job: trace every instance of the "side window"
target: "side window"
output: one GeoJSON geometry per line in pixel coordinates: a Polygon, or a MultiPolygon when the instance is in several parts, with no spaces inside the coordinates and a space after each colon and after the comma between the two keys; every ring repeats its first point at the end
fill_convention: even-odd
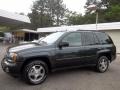
{"type": "Polygon", "coordinates": [[[83,43],[83,45],[95,45],[99,43],[98,39],[94,37],[96,36],[92,33],[94,32],[84,32],[83,35],[83,39],[82,37],[83,43]]]}
{"type": "Polygon", "coordinates": [[[63,38],[62,42],[68,42],[69,44],[69,46],[78,46],[82,45],[81,40],[81,33],[70,33],[70,34],[63,38]]]}
{"type": "Polygon", "coordinates": [[[97,37],[98,37],[100,42],[103,44],[111,44],[112,42],[112,41],[109,36],[108,37],[105,33],[97,32],[96,33],[97,37]]]}
{"type": "Polygon", "coordinates": [[[94,41],[95,45],[100,44],[99,40],[95,33],[94,34],[94,41]]]}

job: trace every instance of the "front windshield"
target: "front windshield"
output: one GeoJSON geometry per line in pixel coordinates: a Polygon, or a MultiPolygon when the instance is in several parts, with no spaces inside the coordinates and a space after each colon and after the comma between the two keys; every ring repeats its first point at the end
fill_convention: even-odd
{"type": "Polygon", "coordinates": [[[52,44],[60,37],[65,33],[63,32],[56,32],[58,33],[53,33],[49,35],[42,39],[39,43],[42,43],[43,42],[47,44],[52,44]]]}

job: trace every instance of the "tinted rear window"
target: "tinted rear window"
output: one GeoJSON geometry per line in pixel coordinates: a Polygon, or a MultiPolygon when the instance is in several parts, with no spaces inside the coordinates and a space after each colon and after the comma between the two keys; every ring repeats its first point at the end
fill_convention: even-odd
{"type": "Polygon", "coordinates": [[[95,32],[100,42],[100,43],[105,44],[111,44],[112,42],[111,38],[107,35],[105,33],[99,32],[95,32]]]}
{"type": "Polygon", "coordinates": [[[95,34],[92,32],[83,32],[85,33],[81,33],[83,34],[82,38],[83,42],[83,45],[95,45],[99,43],[98,39],[97,39],[95,34]]]}

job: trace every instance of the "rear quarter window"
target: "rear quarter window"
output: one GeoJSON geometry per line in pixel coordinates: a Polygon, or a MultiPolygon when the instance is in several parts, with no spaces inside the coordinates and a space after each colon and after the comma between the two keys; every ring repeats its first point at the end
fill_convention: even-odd
{"type": "Polygon", "coordinates": [[[95,33],[99,40],[101,44],[112,44],[113,43],[111,38],[106,34],[101,32],[95,32],[95,33]]]}

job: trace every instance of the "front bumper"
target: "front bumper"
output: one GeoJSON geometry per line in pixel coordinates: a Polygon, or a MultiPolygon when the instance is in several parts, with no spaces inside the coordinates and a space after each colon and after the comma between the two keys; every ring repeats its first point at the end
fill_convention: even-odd
{"type": "Polygon", "coordinates": [[[1,64],[3,71],[9,74],[14,75],[20,75],[21,73],[22,62],[13,63],[7,62],[9,61],[4,58],[1,62],[1,64]]]}

